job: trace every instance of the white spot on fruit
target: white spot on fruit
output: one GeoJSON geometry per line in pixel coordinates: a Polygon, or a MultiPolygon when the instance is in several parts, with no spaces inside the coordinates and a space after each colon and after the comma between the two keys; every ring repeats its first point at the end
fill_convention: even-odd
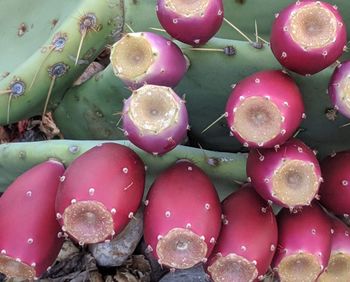
{"type": "Polygon", "coordinates": [[[76,199],[72,199],[71,202],[71,204],[74,204],[78,201],[76,199]]]}
{"type": "Polygon", "coordinates": [[[246,246],[243,245],[239,248],[244,252],[247,250],[246,246]]]}
{"type": "Polygon", "coordinates": [[[32,195],[32,191],[27,191],[26,194],[27,197],[31,197],[32,195]]]}
{"type": "Polygon", "coordinates": [[[60,182],[64,182],[64,181],[66,177],[65,176],[61,176],[60,178],[60,182]]]}
{"type": "Polygon", "coordinates": [[[346,180],[342,180],[342,186],[348,186],[348,181],[346,180]]]}
{"type": "Polygon", "coordinates": [[[166,211],[165,214],[165,215],[168,219],[171,215],[171,212],[170,211],[166,211]]]}
{"type": "Polygon", "coordinates": [[[34,240],[31,238],[30,237],[27,241],[27,242],[29,245],[33,244],[34,240]]]}
{"type": "Polygon", "coordinates": [[[95,191],[95,189],[94,188],[90,188],[88,191],[89,195],[92,196],[94,195],[95,191]]]}
{"type": "Polygon", "coordinates": [[[208,203],[205,204],[205,209],[208,210],[210,209],[210,204],[208,203]]]}
{"type": "Polygon", "coordinates": [[[125,167],[122,169],[123,173],[127,174],[128,172],[128,168],[125,167]]]}
{"type": "Polygon", "coordinates": [[[210,240],[211,245],[212,244],[215,244],[216,242],[215,238],[213,236],[210,240]]]}
{"type": "Polygon", "coordinates": [[[110,211],[112,215],[116,214],[116,209],[114,208],[112,208],[111,211],[110,211]]]}

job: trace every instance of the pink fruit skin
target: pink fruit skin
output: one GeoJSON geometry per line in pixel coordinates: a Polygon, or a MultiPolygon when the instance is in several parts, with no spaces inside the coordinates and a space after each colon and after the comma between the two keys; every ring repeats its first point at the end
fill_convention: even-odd
{"type": "Polygon", "coordinates": [[[336,218],[332,218],[332,228],[334,232],[332,235],[332,252],[336,253],[340,252],[345,254],[350,255],[350,228],[343,223],[343,222],[336,218]]]}
{"type": "MultiPolygon", "coordinates": [[[[173,42],[160,35],[150,32],[142,32],[144,37],[152,46],[152,50],[155,55],[154,58],[154,62],[145,75],[140,76],[137,80],[131,81],[123,77],[119,76],[124,83],[132,89],[136,89],[145,84],[151,84],[174,87],[178,84],[185,74],[187,70],[187,62],[180,48],[173,42]]],[[[142,34],[140,33],[136,33],[129,35],[133,36],[142,34]]]]}
{"type": "Polygon", "coordinates": [[[248,177],[250,177],[251,182],[258,193],[265,199],[284,207],[289,207],[273,196],[272,195],[272,181],[270,181],[276,169],[282,164],[283,160],[300,160],[314,164],[314,170],[319,180],[321,181],[321,170],[317,159],[313,151],[300,140],[294,138],[289,140],[277,150],[273,149],[257,149],[251,150],[248,156],[246,169],[248,177]]]}
{"type": "Polygon", "coordinates": [[[221,230],[220,235],[210,259],[208,261],[208,267],[215,262],[218,252],[224,257],[230,254],[235,254],[244,257],[250,262],[255,261],[258,272],[258,276],[264,275],[267,271],[273,258],[277,244],[278,231],[276,219],[271,207],[256,193],[251,184],[244,184],[238,191],[231,194],[222,202],[222,210],[225,218],[223,226],[221,230]]]}
{"type": "Polygon", "coordinates": [[[257,147],[270,148],[284,143],[290,138],[299,126],[304,115],[304,105],[301,93],[293,80],[285,73],[279,70],[269,70],[258,72],[245,78],[236,85],[228,99],[226,106],[227,120],[229,127],[236,138],[242,143],[253,148],[257,147]],[[263,144],[258,144],[254,142],[249,142],[241,137],[236,131],[232,130],[232,126],[234,123],[235,116],[234,109],[238,107],[244,99],[249,97],[266,97],[275,103],[281,113],[284,117],[283,128],[281,128],[281,133],[269,141],[263,144]]]}
{"type": "MultiPolygon", "coordinates": [[[[104,143],[94,147],[81,155],[73,161],[64,174],[64,181],[60,183],[56,201],[56,212],[62,216],[65,209],[70,205],[72,200],[81,201],[97,201],[103,204],[109,212],[114,208],[116,213],[111,213],[114,223],[114,230],[117,235],[125,227],[130,220],[129,215],[136,212],[141,202],[144,191],[145,181],[145,168],[143,163],[139,156],[133,151],[127,147],[119,144],[111,143],[104,143]]],[[[59,218],[60,225],[64,225],[63,218],[59,218]]]]}
{"type": "Polygon", "coordinates": [[[292,213],[287,209],[282,209],[277,217],[278,231],[278,247],[272,264],[273,268],[278,266],[282,259],[287,255],[291,255],[299,253],[299,251],[307,252],[315,255],[319,260],[320,264],[324,267],[328,265],[331,249],[331,227],[332,229],[331,221],[327,214],[321,209],[317,202],[313,202],[312,206],[302,207],[304,208],[296,213],[292,213]]]}
{"type": "Polygon", "coordinates": [[[323,178],[323,182],[320,187],[320,202],[328,209],[335,214],[340,215],[350,215],[350,192],[349,188],[350,184],[350,151],[343,151],[334,155],[327,157],[321,162],[321,166],[323,178]]]}
{"type": "Polygon", "coordinates": [[[55,260],[63,244],[63,240],[58,235],[60,230],[60,226],[57,221],[54,207],[57,190],[60,178],[64,172],[64,167],[60,162],[50,160],[35,166],[18,177],[7,189],[0,199],[0,248],[3,254],[6,250],[6,256],[19,259],[28,265],[35,263],[35,270],[38,277],[44,273],[47,269],[55,260]]]}
{"type": "Polygon", "coordinates": [[[324,2],[312,0],[307,0],[303,1],[298,1],[288,6],[279,13],[273,24],[271,33],[270,44],[273,53],[278,61],[285,67],[297,73],[304,75],[312,75],[324,69],[333,63],[342,55],[344,46],[346,45],[347,37],[345,25],[341,16],[336,7],[324,2]],[[291,14],[302,7],[316,2],[333,13],[338,22],[336,34],[336,41],[323,48],[317,48],[306,51],[304,49],[294,42],[288,31],[285,31],[284,28],[289,26],[290,18],[291,14]]]}
{"type": "Polygon", "coordinates": [[[342,63],[336,67],[333,73],[329,83],[328,89],[328,93],[330,96],[332,103],[335,107],[341,113],[348,118],[350,118],[350,110],[349,106],[347,106],[343,99],[344,98],[343,91],[341,87],[342,82],[348,80],[350,75],[350,60],[347,61],[342,63]]]}
{"type": "Polygon", "coordinates": [[[188,121],[188,113],[186,107],[185,102],[175,94],[173,96],[177,102],[178,105],[180,105],[180,109],[178,114],[179,118],[178,122],[165,129],[165,130],[158,134],[141,134],[141,132],[127,113],[129,110],[132,96],[127,99],[124,103],[123,112],[123,126],[124,132],[127,137],[133,144],[147,152],[153,154],[158,155],[162,155],[170,151],[183,141],[187,133],[187,129],[189,128],[188,121]]]}
{"type": "Polygon", "coordinates": [[[198,16],[186,17],[178,14],[166,7],[166,0],[157,0],[156,12],[159,21],[163,28],[174,38],[189,45],[196,46],[205,44],[210,38],[214,36],[221,26],[224,15],[223,5],[222,0],[210,0],[207,8],[205,11],[203,16],[198,16]]]}
{"type": "Polygon", "coordinates": [[[152,247],[155,257],[159,258],[156,252],[156,248],[159,235],[164,236],[174,228],[187,228],[195,233],[199,236],[204,236],[208,249],[206,257],[210,255],[214,246],[213,237],[215,242],[219,235],[221,224],[221,210],[220,201],[215,188],[206,174],[200,169],[189,161],[180,161],[173,165],[157,177],[150,190],[147,196],[146,205],[144,213],[144,238],[146,243],[152,247]]]}

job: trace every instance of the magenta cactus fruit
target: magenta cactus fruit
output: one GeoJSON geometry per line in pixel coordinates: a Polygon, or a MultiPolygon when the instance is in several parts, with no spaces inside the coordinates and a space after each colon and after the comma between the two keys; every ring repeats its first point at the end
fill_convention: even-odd
{"type": "Polygon", "coordinates": [[[146,151],[155,155],[161,155],[166,153],[175,148],[185,137],[189,127],[188,122],[188,115],[185,103],[171,88],[162,86],[150,85],[146,85],[132,92],[132,95],[125,101],[123,111],[123,129],[126,136],[133,144],[146,151]]]}
{"type": "Polygon", "coordinates": [[[336,218],[332,218],[332,241],[331,254],[330,259],[328,265],[317,281],[322,282],[344,281],[348,281],[350,276],[350,234],[350,228],[346,226],[343,222],[336,218]]]}
{"type": "Polygon", "coordinates": [[[278,231],[278,247],[273,261],[272,266],[282,281],[314,281],[328,264],[331,251],[331,222],[327,214],[319,206],[316,201],[312,206],[305,207],[300,211],[296,213],[292,213],[287,209],[282,209],[277,217],[278,231]]]}
{"type": "Polygon", "coordinates": [[[349,189],[350,185],[350,151],[343,151],[333,155],[329,156],[322,160],[321,165],[322,174],[324,181],[320,187],[320,201],[326,208],[332,212],[337,215],[343,215],[347,216],[350,215],[350,193],[349,189]]]}
{"type": "Polygon", "coordinates": [[[341,55],[346,44],[347,40],[346,28],[342,18],[336,6],[321,1],[309,0],[297,1],[284,9],[278,14],[276,14],[276,18],[273,24],[271,33],[270,44],[273,53],[278,61],[286,68],[302,75],[312,75],[326,68],[336,61],[341,55]]]}
{"type": "Polygon", "coordinates": [[[261,71],[247,77],[238,83],[234,88],[227,102],[226,107],[227,122],[232,134],[246,147],[259,147],[270,148],[282,144],[290,138],[299,126],[304,116],[304,106],[301,94],[296,84],[286,73],[276,70],[269,70],[267,71],[261,71]]]}
{"type": "Polygon", "coordinates": [[[125,146],[113,143],[105,143],[98,146],[94,147],[81,155],[72,162],[61,179],[56,201],[56,211],[58,220],[62,226],[62,230],[81,245],[101,242],[112,237],[122,231],[137,210],[141,202],[144,190],[145,178],[145,170],[143,162],[135,152],[125,146]]]}
{"type": "Polygon", "coordinates": [[[136,89],[147,83],[151,84],[175,87],[186,73],[188,66],[188,62],[181,50],[175,43],[158,34],[147,32],[140,32],[138,33],[129,33],[125,35],[113,45],[110,57],[111,62],[115,75],[121,79],[126,85],[132,89],[136,89]]]}
{"type": "Polygon", "coordinates": [[[214,36],[221,26],[223,21],[224,13],[222,0],[202,0],[194,1],[172,0],[157,0],[156,12],[160,23],[167,32],[174,38],[189,45],[196,46],[205,44],[210,38],[214,36]]]}
{"type": "Polygon", "coordinates": [[[222,209],[224,217],[222,229],[218,240],[211,256],[208,261],[208,270],[214,282],[223,281],[232,281],[239,282],[254,281],[258,278],[262,280],[269,267],[275,253],[277,245],[277,238],[278,232],[276,218],[270,206],[258,195],[250,184],[245,184],[238,191],[231,194],[222,202],[222,209]]]}
{"type": "Polygon", "coordinates": [[[189,268],[200,262],[205,262],[210,254],[218,237],[221,226],[221,212],[220,201],[215,188],[206,174],[194,164],[186,160],[180,160],[157,177],[152,185],[147,197],[145,204],[144,221],[144,237],[145,241],[148,245],[148,250],[153,252],[154,256],[158,259],[159,263],[168,267],[182,269],[189,268]]]}
{"type": "Polygon", "coordinates": [[[64,167],[59,161],[49,160],[33,167],[18,177],[7,189],[0,199],[0,272],[10,277],[14,277],[31,280],[42,275],[54,262],[63,244],[63,240],[60,231],[60,226],[56,219],[54,206],[59,180],[64,172],[64,167]]]}
{"type": "Polygon", "coordinates": [[[285,207],[293,208],[310,204],[317,194],[320,184],[322,180],[321,175],[321,169],[313,151],[302,142],[296,139],[291,139],[278,149],[257,149],[251,150],[248,156],[247,165],[246,169],[248,177],[256,190],[264,199],[285,207]]]}
{"type": "Polygon", "coordinates": [[[349,93],[350,85],[350,60],[342,63],[337,66],[334,71],[330,80],[328,88],[328,93],[335,108],[337,110],[341,113],[348,118],[350,118],[350,91],[349,93]]]}

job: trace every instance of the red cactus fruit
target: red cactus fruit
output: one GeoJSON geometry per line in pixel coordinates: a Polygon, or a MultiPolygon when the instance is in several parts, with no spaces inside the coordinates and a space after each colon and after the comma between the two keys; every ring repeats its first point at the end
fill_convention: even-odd
{"type": "Polygon", "coordinates": [[[172,37],[189,45],[196,46],[205,44],[210,38],[214,36],[221,26],[224,16],[222,0],[200,0],[194,1],[172,0],[157,0],[156,12],[160,23],[163,27],[172,37]]]}
{"type": "Polygon", "coordinates": [[[331,251],[331,222],[328,216],[315,201],[311,206],[303,207],[302,210],[296,213],[292,213],[287,209],[282,209],[277,217],[278,231],[278,247],[272,264],[273,268],[278,274],[282,281],[314,281],[328,264],[331,251]]]}
{"type": "Polygon", "coordinates": [[[213,252],[208,261],[208,271],[215,282],[224,281],[246,282],[258,279],[262,280],[269,267],[274,255],[277,244],[277,236],[278,232],[276,218],[270,206],[258,195],[250,184],[245,184],[238,191],[231,194],[222,202],[222,208],[224,217],[223,224],[220,235],[213,252]]]}
{"type": "Polygon", "coordinates": [[[350,151],[343,151],[333,155],[329,156],[322,160],[321,164],[321,168],[324,181],[320,187],[320,201],[326,208],[332,212],[337,215],[350,216],[350,193],[349,189],[350,183],[350,151]]]}
{"type": "Polygon", "coordinates": [[[0,272],[10,277],[14,277],[31,280],[42,275],[52,264],[56,258],[62,246],[63,242],[60,230],[60,226],[56,219],[54,205],[60,178],[64,172],[64,167],[59,161],[49,160],[33,167],[21,175],[9,186],[0,199],[0,272]]]}
{"type": "Polygon", "coordinates": [[[132,89],[136,89],[145,84],[153,84],[174,87],[178,84],[187,71],[188,63],[181,50],[175,43],[158,34],[147,32],[142,32],[138,33],[129,33],[125,35],[113,45],[110,57],[112,66],[115,73],[124,83],[132,89]]]}
{"type": "Polygon", "coordinates": [[[341,113],[348,118],[350,118],[350,99],[349,95],[350,81],[349,76],[350,78],[350,59],[338,65],[335,69],[329,82],[328,89],[328,93],[335,108],[337,110],[341,113]]]}
{"type": "Polygon", "coordinates": [[[110,238],[122,231],[137,210],[141,202],[144,190],[145,178],[145,170],[143,162],[135,152],[125,146],[113,143],[104,143],[89,150],[81,155],[70,164],[61,180],[57,196],[56,205],[57,218],[62,226],[62,230],[67,233],[70,237],[82,244],[98,243],[110,238]]]}
{"type": "Polygon", "coordinates": [[[238,83],[234,88],[227,102],[226,106],[227,122],[232,134],[246,147],[260,147],[269,148],[282,144],[290,138],[299,126],[304,116],[304,106],[301,94],[296,84],[287,74],[277,70],[269,70],[267,71],[261,71],[247,77],[238,83]]]}
{"type": "Polygon", "coordinates": [[[297,73],[305,75],[311,75],[320,71],[334,63],[341,55],[346,44],[347,40],[346,27],[340,14],[337,7],[325,2],[312,0],[306,0],[304,1],[297,1],[284,9],[278,14],[276,14],[276,18],[273,24],[271,33],[270,44],[273,53],[278,61],[285,67],[297,73]]]}
{"type": "Polygon", "coordinates": [[[220,232],[221,224],[221,212],[220,201],[215,188],[206,174],[191,162],[184,160],[178,162],[169,168],[156,178],[147,196],[145,212],[144,213],[144,238],[149,250],[153,252],[154,256],[158,259],[159,263],[168,267],[182,269],[189,268],[200,262],[206,261],[212,250],[220,232]]]}
{"type": "Polygon", "coordinates": [[[133,144],[146,151],[155,155],[161,155],[166,153],[175,148],[185,137],[189,127],[188,122],[188,115],[185,103],[171,88],[162,86],[150,85],[145,85],[137,90],[133,91],[132,95],[125,101],[123,109],[123,126],[124,132],[127,137],[133,144]]]}
{"type": "Polygon", "coordinates": [[[348,281],[350,277],[350,228],[338,219],[336,218],[332,218],[332,247],[330,259],[328,265],[317,281],[321,282],[348,281]]]}
{"type": "Polygon", "coordinates": [[[285,207],[292,208],[300,206],[309,205],[317,194],[320,184],[322,180],[321,175],[321,170],[318,161],[315,156],[313,151],[302,142],[296,139],[291,139],[278,149],[255,149],[250,151],[247,162],[247,174],[257,192],[265,199],[272,202],[285,207]]]}

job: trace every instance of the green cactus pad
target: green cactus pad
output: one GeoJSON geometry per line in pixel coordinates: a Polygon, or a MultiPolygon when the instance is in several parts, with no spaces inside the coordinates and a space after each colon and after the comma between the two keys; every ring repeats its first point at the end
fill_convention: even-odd
{"type": "MultiPolygon", "coordinates": [[[[236,153],[238,154],[216,152],[204,150],[183,146],[179,146],[167,154],[161,157],[149,154],[137,148],[127,141],[112,141],[131,148],[142,158],[147,168],[147,188],[152,183],[154,178],[162,171],[180,159],[188,159],[205,171],[210,177],[218,191],[221,198],[225,197],[238,187],[239,183],[246,181],[246,174],[245,170],[246,158],[246,154],[236,153]]],[[[4,191],[10,183],[16,179],[19,175],[33,166],[51,158],[60,160],[66,167],[77,157],[94,146],[110,141],[83,141],[61,140],[54,140],[50,141],[31,142],[4,144],[0,145],[0,191],[4,191]]]]}
{"type": "Polygon", "coordinates": [[[74,81],[95,58],[106,44],[112,42],[119,34],[123,27],[123,7],[120,0],[108,0],[98,1],[92,0],[74,1],[34,0],[36,1],[4,0],[1,4],[0,35],[1,39],[0,68],[0,124],[5,124],[16,121],[42,113],[50,88],[52,88],[52,92],[49,107],[55,107],[62,97],[65,91],[72,85],[74,81]],[[76,66],[76,58],[80,50],[76,66]]]}
{"type": "MultiPolygon", "coordinates": [[[[245,77],[257,71],[268,69],[280,69],[280,66],[267,46],[261,49],[256,49],[246,42],[213,38],[204,48],[223,49],[227,46],[234,46],[236,54],[228,57],[224,52],[195,51],[184,45],[180,45],[192,64],[185,77],[175,89],[179,95],[186,95],[187,106],[190,118],[190,136],[191,144],[196,146],[200,144],[203,148],[220,151],[236,152],[245,150],[235,138],[229,136],[229,131],[226,125],[226,120],[222,119],[202,134],[205,128],[225,112],[226,101],[231,91],[231,87],[245,77]]],[[[119,139],[123,137],[122,133],[117,127],[123,105],[122,101],[130,93],[114,75],[110,66],[102,72],[80,86],[70,89],[57,110],[55,116],[56,121],[66,138],[75,139],[119,139]]],[[[318,74],[308,77],[292,75],[301,90],[306,106],[306,117],[297,136],[323,156],[350,147],[350,127],[340,127],[350,121],[338,114],[334,121],[328,111],[332,104],[326,92],[328,82],[334,67],[334,65],[318,74]]]]}

